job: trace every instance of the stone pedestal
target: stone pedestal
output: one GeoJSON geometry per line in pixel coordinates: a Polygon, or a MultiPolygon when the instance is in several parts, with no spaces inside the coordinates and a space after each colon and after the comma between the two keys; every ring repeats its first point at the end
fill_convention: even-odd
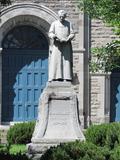
{"type": "Polygon", "coordinates": [[[48,83],[42,94],[40,98],[40,103],[38,109],[39,110],[38,117],[32,139],[32,143],[28,145],[28,150],[30,154],[41,154],[51,146],[55,146],[63,142],[68,142],[77,140],[83,140],[85,139],[80,127],[80,123],[79,119],[77,101],[77,97],[70,82],[50,82],[52,83],[48,83]]]}

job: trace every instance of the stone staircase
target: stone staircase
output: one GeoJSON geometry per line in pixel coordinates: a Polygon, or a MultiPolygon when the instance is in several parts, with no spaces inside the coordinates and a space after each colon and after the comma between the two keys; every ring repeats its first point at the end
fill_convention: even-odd
{"type": "Polygon", "coordinates": [[[7,142],[7,133],[10,127],[8,126],[0,126],[0,143],[2,144],[6,144],[7,142]]]}

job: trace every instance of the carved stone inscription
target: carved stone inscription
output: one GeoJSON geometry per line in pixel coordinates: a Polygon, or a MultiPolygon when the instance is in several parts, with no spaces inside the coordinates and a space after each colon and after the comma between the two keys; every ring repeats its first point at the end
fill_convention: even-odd
{"type": "Polygon", "coordinates": [[[73,138],[74,134],[73,124],[71,125],[72,121],[71,123],[71,101],[70,99],[66,100],[58,99],[60,100],[56,99],[58,100],[53,99],[55,100],[51,100],[49,104],[49,113],[47,129],[45,134],[44,138],[53,138],[51,139],[56,138],[54,139],[62,138],[60,139],[65,138],[66,140],[69,136],[69,138],[73,138]]]}

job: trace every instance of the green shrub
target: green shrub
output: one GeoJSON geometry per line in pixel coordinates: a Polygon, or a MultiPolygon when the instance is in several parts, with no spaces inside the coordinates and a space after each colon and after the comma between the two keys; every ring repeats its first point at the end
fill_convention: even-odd
{"type": "Polygon", "coordinates": [[[11,145],[9,151],[10,154],[19,154],[17,153],[25,154],[27,152],[27,148],[25,144],[14,144],[16,145],[11,145]]]}
{"type": "Polygon", "coordinates": [[[78,141],[69,143],[61,144],[60,145],[56,147],[52,147],[46,151],[46,152],[43,156],[42,154],[41,160],[105,160],[106,158],[106,154],[108,157],[108,152],[107,154],[100,148],[91,143],[82,142],[78,141]]]}
{"type": "Polygon", "coordinates": [[[0,144],[0,154],[1,152],[4,153],[2,152],[7,153],[9,152],[9,148],[8,145],[4,144],[0,144]]]}
{"type": "Polygon", "coordinates": [[[120,146],[117,147],[111,151],[111,153],[110,160],[120,160],[120,146]]]}
{"type": "Polygon", "coordinates": [[[34,130],[35,124],[35,122],[27,122],[25,123],[20,123],[16,124],[12,127],[10,128],[7,134],[7,140],[9,144],[26,144],[30,142],[31,140],[32,135],[34,130]]]}
{"type": "Polygon", "coordinates": [[[8,154],[10,153],[6,153],[2,152],[4,153],[0,152],[0,160],[31,160],[24,154],[22,154],[20,153],[16,155],[8,154]]]}
{"type": "Polygon", "coordinates": [[[105,146],[106,141],[106,137],[107,135],[106,134],[109,126],[107,125],[109,124],[103,124],[101,125],[93,125],[88,128],[85,133],[86,141],[90,142],[98,146],[102,146],[101,147],[105,146]]]}
{"type": "Polygon", "coordinates": [[[10,146],[1,144],[0,147],[0,160],[31,160],[26,156],[25,151],[25,146],[24,148],[25,144],[24,146],[22,145],[23,146],[18,145],[14,145],[10,146]]]}
{"type": "Polygon", "coordinates": [[[102,147],[106,146],[110,149],[112,149],[117,146],[120,145],[120,123],[109,123],[111,124],[107,124],[95,125],[90,127],[86,130],[85,135],[87,141],[92,143],[98,146],[102,147]]]}
{"type": "Polygon", "coordinates": [[[106,146],[107,146],[111,149],[113,149],[119,145],[120,145],[120,123],[112,123],[110,124],[109,125],[109,126],[107,130],[107,131],[106,135],[107,133],[106,140],[106,146]]]}

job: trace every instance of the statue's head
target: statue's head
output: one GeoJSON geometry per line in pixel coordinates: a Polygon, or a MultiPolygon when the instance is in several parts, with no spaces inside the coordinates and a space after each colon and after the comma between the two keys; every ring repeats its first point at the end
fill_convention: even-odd
{"type": "Polygon", "coordinates": [[[67,13],[63,10],[59,10],[58,13],[60,21],[63,22],[65,19],[67,15],[67,13]]]}

